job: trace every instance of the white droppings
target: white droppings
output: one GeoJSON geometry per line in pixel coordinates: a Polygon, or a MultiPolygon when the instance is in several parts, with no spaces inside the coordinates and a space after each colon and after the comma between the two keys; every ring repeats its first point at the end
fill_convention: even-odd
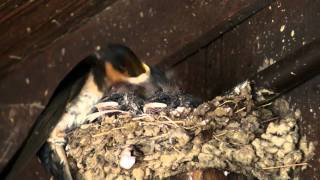
{"type": "Polygon", "coordinates": [[[303,40],[302,45],[305,45],[307,43],[304,41],[303,40]]]}
{"type": "Polygon", "coordinates": [[[64,56],[66,52],[66,50],[67,49],[63,48],[61,50],[61,55],[64,56]]]}
{"type": "Polygon", "coordinates": [[[277,7],[280,8],[281,6],[281,2],[277,2],[277,7]]]}
{"type": "Polygon", "coordinates": [[[135,164],[136,158],[137,157],[132,156],[131,153],[132,148],[130,147],[128,147],[124,149],[121,153],[120,158],[120,162],[119,164],[121,168],[128,169],[126,170],[133,168],[131,167],[135,164]]]}
{"type": "Polygon", "coordinates": [[[224,176],[227,176],[231,173],[229,171],[223,171],[224,176]]]}
{"type": "Polygon", "coordinates": [[[27,27],[26,29],[27,33],[31,33],[32,30],[31,27],[27,27]]]}
{"type": "Polygon", "coordinates": [[[292,38],[293,36],[294,38],[295,32],[293,29],[290,34],[292,38]]]}
{"type": "Polygon", "coordinates": [[[54,19],[53,20],[52,18],[51,23],[58,25],[56,26],[61,26],[61,24],[58,20],[54,19]]]}
{"type": "Polygon", "coordinates": [[[274,19],[272,19],[271,22],[274,23],[274,19]]]}
{"type": "Polygon", "coordinates": [[[272,10],[272,6],[267,7],[270,9],[268,10],[272,10]]]}
{"type": "Polygon", "coordinates": [[[283,24],[280,28],[280,32],[283,32],[284,31],[286,26],[284,25],[283,24]]]}
{"type": "Polygon", "coordinates": [[[98,44],[95,48],[97,52],[98,51],[101,50],[101,46],[99,45],[98,44]]]}
{"type": "Polygon", "coordinates": [[[9,55],[10,60],[11,59],[20,60],[23,58],[21,56],[13,55],[9,55]]]}
{"type": "Polygon", "coordinates": [[[291,75],[297,75],[293,72],[290,72],[291,75]]]}
{"type": "Polygon", "coordinates": [[[30,79],[29,78],[25,78],[25,82],[28,86],[30,83],[30,79]]]}
{"type": "Polygon", "coordinates": [[[142,19],[144,17],[144,13],[141,11],[139,14],[142,19]]]}
{"type": "Polygon", "coordinates": [[[259,72],[265,69],[276,62],[273,58],[267,58],[267,56],[264,60],[262,65],[258,67],[257,73],[258,72],[259,72]]]}
{"type": "Polygon", "coordinates": [[[47,96],[49,92],[48,93],[48,89],[47,88],[44,92],[44,96],[46,97],[47,96]]]}
{"type": "Polygon", "coordinates": [[[311,111],[309,112],[313,113],[313,109],[312,108],[308,110],[311,111]]]}

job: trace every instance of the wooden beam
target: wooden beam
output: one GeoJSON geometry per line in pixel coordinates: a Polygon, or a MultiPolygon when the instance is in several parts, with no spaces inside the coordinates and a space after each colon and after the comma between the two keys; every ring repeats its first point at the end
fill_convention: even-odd
{"type": "Polygon", "coordinates": [[[0,44],[0,77],[14,68],[15,64],[32,58],[41,51],[65,33],[73,30],[78,26],[85,23],[89,18],[101,11],[114,2],[116,0],[94,0],[89,2],[86,0],[54,0],[20,1],[8,0],[0,3],[0,35],[1,39],[0,44]]]}

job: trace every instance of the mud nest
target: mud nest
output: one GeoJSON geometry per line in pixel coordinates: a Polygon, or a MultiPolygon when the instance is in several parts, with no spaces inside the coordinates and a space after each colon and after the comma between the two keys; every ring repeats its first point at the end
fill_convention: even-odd
{"type": "Polygon", "coordinates": [[[96,120],[92,123],[83,125],[79,128],[69,133],[66,149],[72,171],[77,179],[160,179],[201,168],[213,168],[240,173],[260,179],[288,179],[294,177],[302,170],[308,166],[307,162],[313,155],[314,147],[312,143],[307,143],[306,138],[299,135],[297,122],[301,119],[300,111],[296,109],[291,109],[287,101],[279,99],[271,103],[256,107],[252,97],[250,84],[246,82],[238,86],[231,92],[223,96],[219,96],[210,101],[199,104],[192,97],[177,93],[160,92],[146,100],[133,93],[112,93],[96,106],[98,111],[87,117],[96,120]]]}

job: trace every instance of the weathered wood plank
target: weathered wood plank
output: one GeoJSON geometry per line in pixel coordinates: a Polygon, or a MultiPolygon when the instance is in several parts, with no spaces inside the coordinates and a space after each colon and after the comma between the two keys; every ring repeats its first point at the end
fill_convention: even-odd
{"type": "Polygon", "coordinates": [[[25,60],[33,56],[38,53],[66,32],[70,31],[80,24],[84,23],[88,18],[99,12],[107,6],[113,3],[116,0],[110,0],[106,1],[100,0],[89,1],[83,0],[72,0],[68,1],[60,0],[53,0],[49,1],[41,0],[36,1],[9,1],[3,2],[0,6],[0,34],[1,38],[0,45],[0,56],[1,60],[0,67],[0,77],[4,75],[5,72],[10,72],[15,64],[25,60]]]}

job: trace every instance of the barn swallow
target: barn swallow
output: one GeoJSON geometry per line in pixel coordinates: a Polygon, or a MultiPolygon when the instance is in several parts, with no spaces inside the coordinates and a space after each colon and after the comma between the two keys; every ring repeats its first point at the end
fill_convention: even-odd
{"type": "Polygon", "coordinates": [[[19,173],[25,166],[28,162],[41,148],[45,144],[53,151],[60,161],[59,162],[63,170],[63,175],[58,179],[72,179],[65,152],[66,132],[78,127],[82,124],[87,123],[86,116],[93,108],[96,103],[101,100],[111,87],[119,83],[125,83],[150,87],[154,90],[160,88],[162,83],[166,83],[166,77],[160,78],[159,71],[155,71],[147,65],[138,59],[136,55],[128,47],[118,44],[109,44],[107,47],[96,52],[86,58],[82,61],[63,79],[56,89],[42,113],[40,114],[26,140],[3,172],[2,177],[8,180],[16,179],[19,173]]]}

